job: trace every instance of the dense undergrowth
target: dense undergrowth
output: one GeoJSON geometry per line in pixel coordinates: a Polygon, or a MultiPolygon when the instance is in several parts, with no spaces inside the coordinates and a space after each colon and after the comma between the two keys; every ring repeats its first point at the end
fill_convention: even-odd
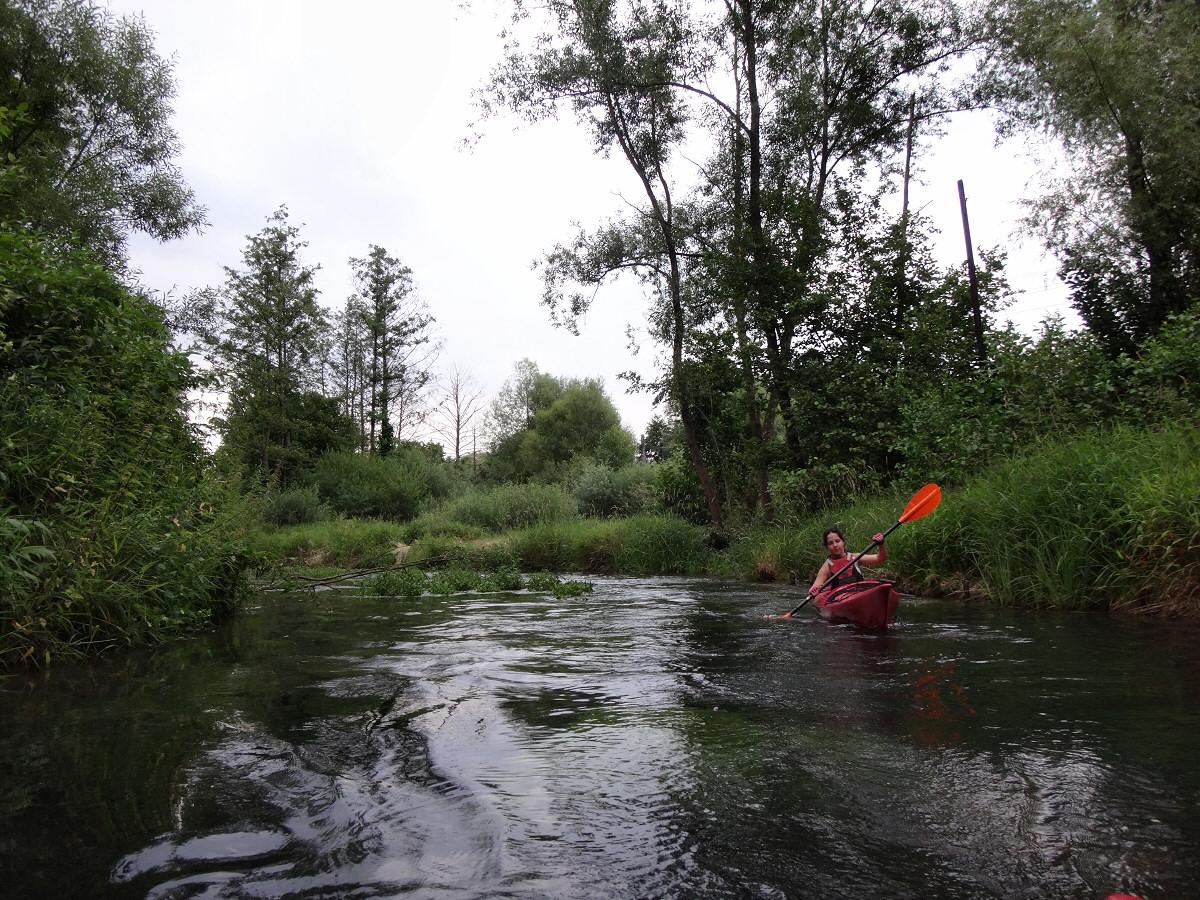
{"type": "MultiPolygon", "coordinates": [[[[888,542],[888,561],[881,570],[912,592],[983,599],[1010,606],[1118,610],[1175,615],[1200,615],[1200,432],[1192,423],[1181,422],[1153,429],[1120,427],[1036,446],[957,489],[947,490],[937,510],[896,530],[888,542]]],[[[474,572],[540,571],[642,575],[703,575],[806,585],[822,562],[821,537],[825,528],[837,524],[855,549],[896,521],[910,495],[893,491],[784,526],[751,528],[716,539],[708,530],[674,516],[645,514],[627,518],[587,519],[565,505],[546,503],[539,521],[518,529],[451,526],[439,511],[407,525],[342,520],[264,531],[256,547],[277,559],[351,567],[405,563],[474,572]]],[[[513,500],[524,509],[529,500],[513,500]]]]}
{"type": "Polygon", "coordinates": [[[243,575],[250,561],[243,536],[253,512],[235,480],[218,478],[186,420],[184,394],[190,385],[187,361],[172,352],[160,309],[148,300],[131,293],[88,257],[27,234],[0,232],[0,668],[94,654],[107,649],[151,643],[199,627],[232,610],[247,583],[243,575]]]}

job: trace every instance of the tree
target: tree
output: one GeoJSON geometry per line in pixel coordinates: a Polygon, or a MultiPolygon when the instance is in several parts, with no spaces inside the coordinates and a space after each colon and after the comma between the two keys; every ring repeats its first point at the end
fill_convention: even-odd
{"type": "Polygon", "coordinates": [[[488,460],[489,476],[493,481],[540,479],[552,480],[560,478],[570,464],[585,459],[602,462],[613,467],[633,461],[634,439],[621,428],[619,414],[597,379],[578,379],[560,380],[538,373],[534,382],[542,391],[536,402],[541,404],[532,415],[526,427],[497,441],[492,447],[488,460]]]}
{"type": "Polygon", "coordinates": [[[169,123],[174,86],[170,63],[154,53],[153,34],[141,19],[117,17],[87,0],[8,0],[0,8],[0,107],[11,111],[10,128],[0,132],[0,158],[15,164],[0,193],[0,219],[20,222],[87,247],[109,268],[123,267],[125,242],[130,232],[142,232],[166,241],[203,227],[206,217],[174,163],[180,143],[169,123]]]}
{"type": "Polygon", "coordinates": [[[488,424],[489,444],[493,446],[531,427],[534,415],[539,411],[549,407],[564,389],[563,383],[557,378],[540,372],[536,364],[528,359],[523,359],[514,365],[514,374],[506,380],[493,400],[488,413],[488,424]]]}
{"type": "Polygon", "coordinates": [[[372,245],[367,258],[350,260],[356,291],[347,304],[347,314],[357,319],[361,344],[359,348],[363,396],[358,405],[366,414],[361,422],[368,450],[386,455],[397,440],[402,440],[409,430],[424,421],[428,413],[426,395],[433,379],[432,367],[441,345],[432,338],[433,318],[415,291],[411,270],[380,246],[372,245]]]}
{"type": "Polygon", "coordinates": [[[532,53],[512,52],[490,86],[496,99],[537,119],[566,105],[592,133],[599,153],[620,150],[636,176],[643,200],[632,213],[556,247],[543,260],[546,306],[572,328],[606,279],[623,272],[636,272],[651,295],[650,330],[669,349],[664,375],[650,385],[679,412],[686,447],[709,504],[711,522],[719,528],[722,516],[713,452],[737,451],[739,465],[753,467],[757,500],[768,519],[772,510],[767,474],[781,432],[788,466],[806,466],[794,397],[800,349],[820,343],[840,313],[839,273],[849,264],[845,238],[878,208],[878,193],[890,184],[913,121],[927,123],[953,105],[935,77],[972,43],[953,3],[937,0],[810,0],[790,4],[736,0],[695,10],[664,0],[563,0],[549,4],[552,22],[532,53]],[[703,405],[716,396],[710,375],[720,373],[722,403],[731,402],[724,357],[736,359],[747,440],[703,442],[715,420],[703,405]],[[715,150],[695,186],[678,177],[681,148],[692,139],[715,150]]]}
{"type": "Polygon", "coordinates": [[[1061,141],[1068,155],[1069,173],[1035,205],[1034,220],[1061,261],[1060,273],[1071,286],[1074,307],[1114,354],[1130,350],[1158,331],[1172,313],[1184,311],[1200,294],[1200,82],[1200,5],[1176,0],[1010,0],[997,6],[991,25],[995,51],[984,71],[982,86],[1010,115],[1005,128],[1039,130],[1061,141]]]}
{"type": "Polygon", "coordinates": [[[705,492],[713,525],[720,528],[723,514],[696,435],[696,417],[682,384],[688,316],[684,287],[681,224],[675,204],[670,166],[686,135],[687,107],[673,86],[699,73],[700,63],[692,54],[695,38],[684,9],[663,0],[616,2],[609,0],[553,0],[545,6],[553,23],[532,54],[513,50],[489,86],[496,100],[534,119],[555,113],[560,105],[568,105],[592,134],[598,152],[619,151],[632,170],[644,201],[631,228],[619,225],[592,239],[583,234],[574,248],[554,250],[546,259],[546,306],[564,313],[566,324],[573,329],[590,300],[563,289],[575,281],[594,289],[616,271],[635,271],[651,286],[665,312],[657,322],[671,353],[665,389],[678,408],[691,461],[705,492]]]}
{"type": "Polygon", "coordinates": [[[264,477],[278,477],[286,481],[307,456],[297,438],[303,427],[304,394],[318,393],[320,352],[328,316],[318,304],[313,278],[316,269],[303,264],[299,255],[308,242],[299,240],[299,228],[288,223],[287,207],[279,207],[259,234],[247,237],[242,269],[225,268],[226,282],[222,289],[201,291],[194,299],[203,341],[208,345],[217,375],[230,397],[228,412],[218,424],[224,434],[226,451],[237,455],[264,477]]]}
{"type": "Polygon", "coordinates": [[[483,389],[468,370],[457,364],[453,364],[442,380],[442,401],[439,405],[437,411],[441,426],[439,432],[451,441],[454,460],[461,459],[463,441],[476,418],[483,408],[483,389]]]}

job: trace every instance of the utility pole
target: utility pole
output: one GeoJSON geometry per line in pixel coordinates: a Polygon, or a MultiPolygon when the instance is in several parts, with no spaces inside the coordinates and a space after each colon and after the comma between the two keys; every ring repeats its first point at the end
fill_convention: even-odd
{"type": "Polygon", "coordinates": [[[973,307],[976,347],[978,360],[981,366],[986,362],[986,350],[984,342],[983,329],[976,272],[973,255],[973,248],[969,226],[964,185],[961,179],[957,183],[966,247],[970,295],[973,307]]]}

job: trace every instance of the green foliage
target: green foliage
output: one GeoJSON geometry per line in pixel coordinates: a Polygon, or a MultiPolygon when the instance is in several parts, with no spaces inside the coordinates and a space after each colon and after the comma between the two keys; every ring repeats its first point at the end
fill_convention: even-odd
{"type": "Polygon", "coordinates": [[[322,501],[338,512],[351,517],[388,519],[395,521],[407,521],[415,515],[419,504],[429,489],[423,474],[403,460],[351,452],[327,453],[317,462],[311,478],[322,501]]]}
{"type": "Polygon", "coordinates": [[[429,577],[427,584],[427,590],[433,594],[445,595],[476,590],[479,582],[479,575],[473,571],[456,567],[451,567],[435,573],[429,577]]]}
{"type": "Polygon", "coordinates": [[[249,556],[239,537],[250,518],[249,508],[233,486],[216,481],[186,420],[184,394],[192,382],[185,358],[171,350],[161,312],[147,299],[131,294],[84,254],[46,245],[35,236],[0,231],[0,336],[11,345],[0,357],[0,506],[5,512],[0,537],[0,666],[155,641],[204,622],[230,609],[242,590],[249,556]]]}
{"type": "Polygon", "coordinates": [[[318,523],[330,518],[332,511],[327,505],[322,503],[316,488],[309,486],[268,495],[262,500],[261,514],[264,522],[277,527],[318,523]]]}
{"type": "Polygon", "coordinates": [[[509,484],[490,489],[473,491],[449,503],[445,508],[448,515],[458,521],[496,533],[546,523],[566,522],[577,518],[578,512],[574,499],[561,486],[542,484],[509,484]]]}
{"type": "Polygon", "coordinates": [[[560,599],[581,596],[588,593],[592,593],[594,589],[594,584],[590,582],[579,580],[569,580],[558,583],[552,590],[553,597],[560,599]]]}
{"type": "Polygon", "coordinates": [[[656,475],[651,465],[627,466],[617,470],[601,465],[592,465],[582,470],[571,483],[570,490],[582,515],[593,518],[625,517],[648,511],[655,506],[654,488],[656,475]]]}
{"type": "Polygon", "coordinates": [[[665,512],[682,518],[689,522],[700,523],[708,521],[709,515],[705,496],[693,466],[687,460],[685,451],[678,449],[670,458],[655,465],[655,491],[659,504],[665,512]]]}
{"type": "Polygon", "coordinates": [[[0,7],[0,109],[8,112],[6,126],[0,129],[0,167],[7,167],[0,192],[0,222],[20,222],[92,251],[94,257],[111,268],[121,268],[128,233],[143,232],[161,240],[179,237],[204,225],[205,210],[196,204],[175,163],[180,144],[169,123],[174,86],[170,62],[155,53],[152,33],[140,17],[116,17],[101,6],[80,0],[9,0],[0,7]]]}
{"type": "Polygon", "coordinates": [[[875,494],[880,490],[880,476],[875,472],[841,462],[817,464],[802,470],[779,472],[771,479],[771,490],[775,503],[776,522],[782,525],[793,525],[800,518],[806,518],[813,513],[829,508],[849,505],[875,494]]]}
{"type": "Polygon", "coordinates": [[[361,596],[382,596],[412,598],[419,597],[426,592],[428,585],[426,574],[417,567],[407,567],[386,572],[363,579],[358,587],[361,596]]]}
{"type": "Polygon", "coordinates": [[[539,592],[551,592],[559,586],[560,580],[556,573],[546,571],[537,571],[529,574],[526,579],[526,586],[530,591],[539,592]]]}
{"type": "Polygon", "coordinates": [[[342,569],[358,569],[395,564],[397,547],[400,542],[401,526],[393,523],[377,521],[354,521],[339,518],[312,524],[265,529],[253,534],[252,547],[260,556],[289,565],[336,566],[342,569]]]}
{"type": "Polygon", "coordinates": [[[1099,340],[1088,332],[1070,333],[1056,320],[1048,320],[1036,341],[1008,332],[995,335],[991,368],[970,378],[929,384],[923,392],[913,396],[904,408],[905,424],[897,443],[904,456],[904,470],[921,479],[956,485],[1001,459],[1048,438],[1081,433],[1119,423],[1141,426],[1194,417],[1200,397],[1200,308],[1170,317],[1159,334],[1145,342],[1137,355],[1110,360],[1099,340]]]}

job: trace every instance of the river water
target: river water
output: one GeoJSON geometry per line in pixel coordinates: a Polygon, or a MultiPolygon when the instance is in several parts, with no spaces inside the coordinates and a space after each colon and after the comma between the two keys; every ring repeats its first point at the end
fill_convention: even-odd
{"type": "Polygon", "coordinates": [[[1200,627],[1090,615],[1021,612],[904,598],[895,627],[877,633],[825,622],[806,609],[795,621],[763,618],[795,605],[793,590],[714,581],[598,578],[594,594],[563,600],[531,593],[389,601],[334,591],[303,595],[266,594],[215,634],[96,665],[11,678],[0,689],[0,885],[13,898],[917,898],[1096,898],[1123,891],[1152,900],[1200,897],[1200,627]]]}

